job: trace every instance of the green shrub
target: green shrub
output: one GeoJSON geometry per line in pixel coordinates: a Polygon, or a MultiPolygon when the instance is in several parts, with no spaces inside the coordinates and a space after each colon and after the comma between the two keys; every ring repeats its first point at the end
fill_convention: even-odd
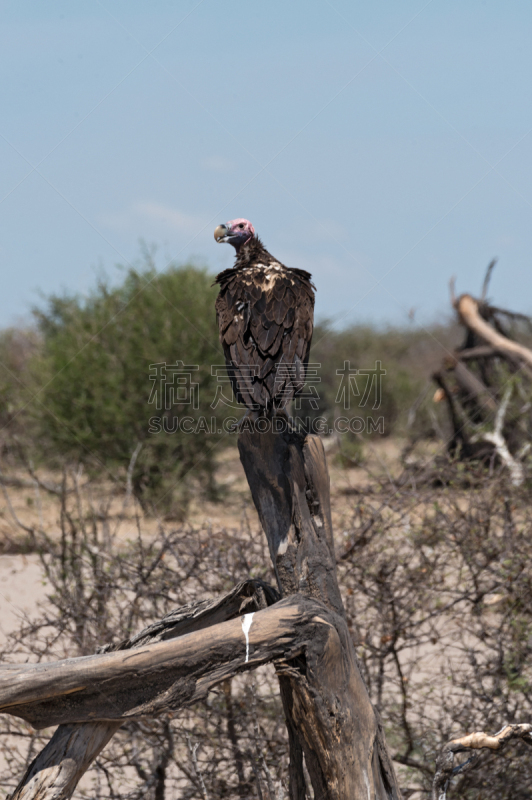
{"type": "Polygon", "coordinates": [[[191,480],[200,478],[205,486],[212,486],[213,455],[219,434],[173,432],[175,417],[210,418],[216,415],[209,406],[214,397],[216,378],[211,376],[211,365],[223,363],[214,310],[216,290],[207,271],[193,266],[171,267],[159,274],[149,262],[142,270],[129,269],[121,286],[113,287],[103,279],[86,300],[73,296],[50,296],[46,309],[36,313],[43,340],[43,354],[36,364],[40,403],[35,406],[43,438],[54,454],[71,457],[102,473],[127,469],[135,452],[137,456],[132,475],[133,488],[145,505],[155,504],[159,510],[178,515],[185,507],[191,480]],[[200,368],[181,377],[187,383],[179,396],[164,395],[168,408],[161,402],[165,389],[152,365],[179,362],[200,368]],[[199,408],[192,408],[192,382],[198,384],[199,408]]]}

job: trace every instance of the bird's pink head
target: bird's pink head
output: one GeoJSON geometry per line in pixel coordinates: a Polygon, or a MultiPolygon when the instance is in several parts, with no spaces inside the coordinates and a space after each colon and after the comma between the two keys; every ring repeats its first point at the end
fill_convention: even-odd
{"type": "Polygon", "coordinates": [[[214,232],[214,237],[217,242],[227,242],[233,245],[237,253],[242,246],[244,244],[256,234],[253,225],[247,220],[242,218],[238,218],[227,222],[229,223],[218,225],[214,232]]]}

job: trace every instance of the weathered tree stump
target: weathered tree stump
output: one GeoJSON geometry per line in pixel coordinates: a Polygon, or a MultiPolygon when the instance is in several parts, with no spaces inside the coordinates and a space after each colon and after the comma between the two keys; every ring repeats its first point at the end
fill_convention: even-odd
{"type": "Polygon", "coordinates": [[[306,795],[301,766],[301,754],[304,754],[316,797],[331,800],[400,798],[400,793],[377,713],[373,707],[363,680],[345,618],[345,613],[337,580],[335,553],[331,519],[329,476],[322,443],[318,436],[286,433],[247,431],[239,436],[240,455],[260,519],[266,534],[281,594],[285,597],[299,593],[320,601],[331,611],[333,624],[329,629],[322,628],[300,657],[291,662],[285,659],[278,667],[284,708],[290,737],[291,757],[290,782],[292,800],[304,800],[306,795]]]}

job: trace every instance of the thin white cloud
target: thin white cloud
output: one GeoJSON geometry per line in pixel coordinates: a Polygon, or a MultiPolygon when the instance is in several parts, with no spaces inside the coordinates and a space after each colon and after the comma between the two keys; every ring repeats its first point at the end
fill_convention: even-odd
{"type": "Polygon", "coordinates": [[[196,231],[205,224],[205,219],[197,215],[191,215],[165,205],[156,203],[139,203],[134,206],[135,211],[142,217],[159,221],[163,223],[172,229],[187,233],[196,231]]]}
{"type": "Polygon", "coordinates": [[[197,233],[207,221],[199,215],[193,215],[160,203],[152,202],[137,202],[122,212],[111,212],[100,216],[100,222],[113,230],[124,232],[134,231],[143,235],[150,232],[149,230],[154,228],[175,231],[182,233],[191,234],[197,233]]]}

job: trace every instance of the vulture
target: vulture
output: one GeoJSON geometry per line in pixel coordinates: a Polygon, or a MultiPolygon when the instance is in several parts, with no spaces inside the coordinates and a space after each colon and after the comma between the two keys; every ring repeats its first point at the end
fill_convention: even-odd
{"type": "Polygon", "coordinates": [[[229,377],[237,400],[250,410],[269,417],[286,409],[291,400],[304,386],[313,329],[314,289],[310,273],[300,269],[286,267],[267,251],[248,220],[239,218],[220,225],[213,231],[216,242],[229,242],[236,249],[236,258],[234,266],[218,274],[215,281],[220,287],[216,303],[217,319],[229,377]]]}

